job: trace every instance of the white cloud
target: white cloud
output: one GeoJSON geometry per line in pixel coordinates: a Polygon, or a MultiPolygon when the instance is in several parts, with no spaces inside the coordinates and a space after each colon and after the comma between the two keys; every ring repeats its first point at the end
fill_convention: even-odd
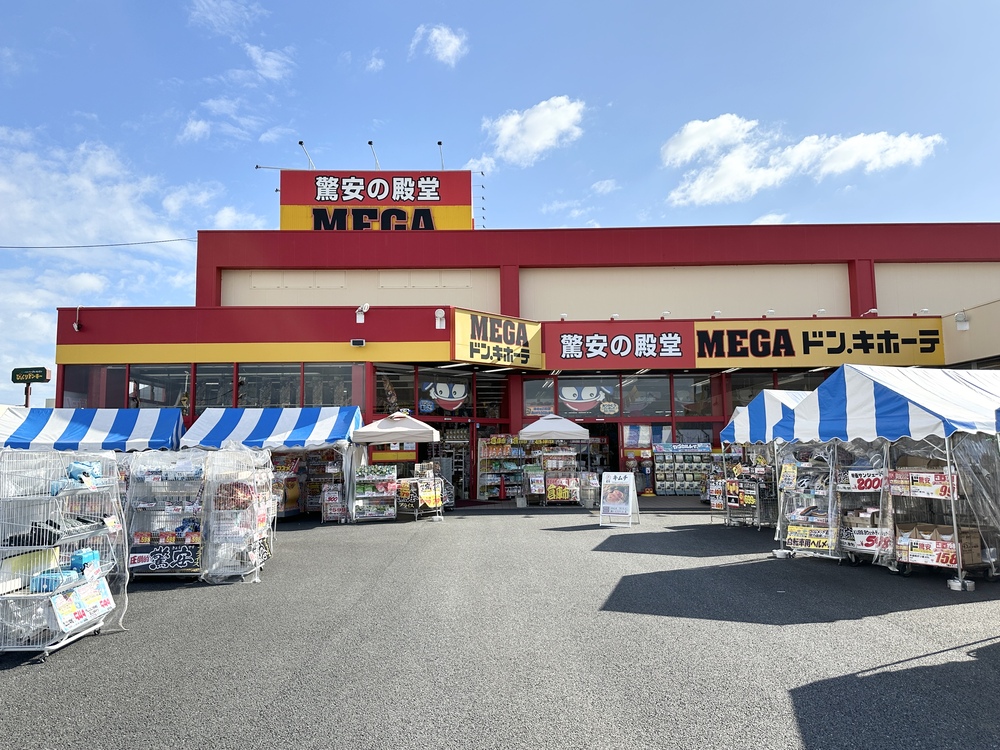
{"type": "Polygon", "coordinates": [[[20,64],[11,48],[5,47],[0,47],[0,73],[7,75],[15,75],[20,72],[20,64]]]}
{"type": "Polygon", "coordinates": [[[266,227],[266,223],[264,219],[253,214],[241,213],[235,208],[231,206],[226,206],[216,212],[213,218],[213,228],[222,230],[245,229],[262,229],[266,227]]]}
{"type": "Polygon", "coordinates": [[[178,137],[179,142],[191,142],[204,140],[210,136],[211,130],[211,125],[208,121],[199,119],[189,118],[178,137]]]}
{"type": "Polygon", "coordinates": [[[591,187],[592,192],[599,194],[607,194],[620,189],[620,187],[615,179],[606,179],[594,183],[591,187]]]}
{"type": "Polygon", "coordinates": [[[379,72],[385,67],[385,60],[379,57],[378,56],[379,50],[375,49],[371,54],[365,68],[369,72],[379,72]]]}
{"type": "Polygon", "coordinates": [[[255,2],[241,2],[237,0],[191,0],[189,20],[192,24],[204,27],[217,34],[235,39],[241,38],[252,24],[259,18],[265,17],[269,14],[255,2]]]}
{"type": "Polygon", "coordinates": [[[578,210],[581,205],[581,201],[577,200],[565,200],[563,201],[554,201],[542,206],[541,211],[543,214],[564,212],[572,212],[578,210]]]}
{"type": "Polygon", "coordinates": [[[242,105],[241,99],[230,97],[220,97],[211,99],[202,102],[201,105],[212,114],[218,116],[226,116],[235,117],[242,105]]]}
{"type": "Polygon", "coordinates": [[[751,225],[773,225],[786,223],[787,214],[769,213],[759,217],[751,222],[751,225]]]}
{"type": "Polygon", "coordinates": [[[796,176],[810,176],[817,180],[833,175],[840,175],[859,168],[870,173],[907,165],[918,166],[946,141],[940,134],[926,136],[909,134],[891,135],[884,132],[851,136],[811,135],[789,145],[779,132],[762,129],[756,120],[747,120],[733,114],[726,114],[709,121],[694,120],[686,124],[662,146],[660,155],[664,166],[674,168],[696,164],[695,168],[685,172],[678,187],[669,193],[668,202],[674,205],[703,205],[747,200],[762,190],[779,186],[796,176]]]}
{"type": "Polygon", "coordinates": [[[468,53],[467,35],[462,29],[455,31],[443,25],[430,26],[422,25],[417,28],[411,42],[409,52],[411,58],[426,39],[426,47],[425,52],[431,55],[438,61],[448,65],[454,67],[459,59],[468,53]]]}
{"type": "Polygon", "coordinates": [[[291,56],[293,50],[283,51],[273,50],[269,51],[257,46],[245,44],[244,49],[254,65],[254,69],[260,77],[268,81],[275,82],[285,79],[291,72],[294,67],[294,63],[291,56]]]}
{"type": "Polygon", "coordinates": [[[258,141],[262,143],[274,143],[286,138],[292,138],[296,132],[292,129],[284,126],[277,126],[267,129],[258,137],[258,141]]]}
{"type": "Polygon", "coordinates": [[[192,207],[203,208],[207,206],[223,192],[221,186],[214,184],[208,185],[192,184],[173,189],[167,192],[162,200],[162,204],[168,215],[173,217],[181,215],[192,207]]]}
{"type": "Polygon", "coordinates": [[[555,96],[522,112],[512,110],[494,120],[484,119],[482,127],[494,137],[496,157],[519,167],[530,167],[549,150],[567,145],[578,139],[584,132],[579,126],[586,104],[581,100],[572,101],[566,96],[555,96]]]}
{"type": "Polygon", "coordinates": [[[496,166],[496,162],[494,158],[484,154],[482,157],[471,159],[463,166],[463,170],[469,170],[475,172],[481,172],[486,175],[492,174],[496,166]]]}

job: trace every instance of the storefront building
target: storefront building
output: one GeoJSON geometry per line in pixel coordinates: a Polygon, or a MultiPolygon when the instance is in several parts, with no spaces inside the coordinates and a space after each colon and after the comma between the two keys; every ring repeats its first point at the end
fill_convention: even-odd
{"type": "Polygon", "coordinates": [[[57,334],[57,407],[182,407],[188,424],[209,406],[360,406],[366,423],[402,408],[437,427],[463,475],[464,494],[475,493],[475,444],[481,437],[514,432],[549,411],[579,422],[605,441],[611,470],[621,460],[625,430],[643,425],[657,442],[714,443],[733,411],[765,388],[813,390],[826,372],[844,363],[937,367],[991,366],[1000,356],[1000,342],[993,333],[1000,322],[1000,224],[806,225],[518,230],[473,230],[469,172],[317,172],[283,171],[279,231],[199,231],[195,304],[190,307],[59,309],[57,334]]]}

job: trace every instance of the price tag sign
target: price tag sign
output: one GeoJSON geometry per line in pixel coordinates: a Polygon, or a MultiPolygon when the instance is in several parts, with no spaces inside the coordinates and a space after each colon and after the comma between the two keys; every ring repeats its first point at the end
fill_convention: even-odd
{"type": "Polygon", "coordinates": [[[879,470],[852,470],[848,472],[849,486],[849,491],[854,492],[880,492],[884,482],[884,473],[879,470]]]}

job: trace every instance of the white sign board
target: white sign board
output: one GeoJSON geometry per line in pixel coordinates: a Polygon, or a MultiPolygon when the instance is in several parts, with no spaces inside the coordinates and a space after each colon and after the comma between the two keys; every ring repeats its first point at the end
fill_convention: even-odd
{"type": "Polygon", "coordinates": [[[600,526],[619,526],[624,525],[631,526],[634,518],[635,523],[639,524],[639,513],[634,472],[603,472],[601,484],[600,526]]]}

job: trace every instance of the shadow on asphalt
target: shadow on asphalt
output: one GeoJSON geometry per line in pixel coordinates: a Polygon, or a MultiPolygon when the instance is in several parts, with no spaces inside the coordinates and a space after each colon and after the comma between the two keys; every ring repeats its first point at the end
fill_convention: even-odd
{"type": "Polygon", "coordinates": [[[1000,664],[1000,644],[992,640],[972,643],[926,656],[948,663],[909,667],[904,663],[816,682],[791,690],[790,694],[803,745],[806,750],[818,750],[835,746],[838,740],[850,738],[852,747],[941,748],[1000,748],[1000,726],[997,722],[995,700],[984,692],[983,686],[994,684],[1000,664]]]}
{"type": "Polygon", "coordinates": [[[978,582],[974,591],[951,591],[946,581],[955,575],[952,570],[927,568],[909,578],[891,575],[886,568],[867,564],[855,567],[831,560],[803,558],[780,560],[768,557],[756,560],[627,576],[620,579],[601,610],[646,615],[774,625],[825,623],[866,618],[889,613],[967,604],[974,602],[1000,600],[1000,583],[978,582]]]}
{"type": "Polygon", "coordinates": [[[757,530],[749,527],[734,527],[721,524],[701,524],[685,526],[670,526],[665,531],[661,528],[651,531],[641,531],[642,526],[634,526],[626,533],[609,536],[595,547],[595,551],[636,554],[649,554],[699,558],[728,556],[759,553],[768,554],[779,545],[773,539],[774,529],[757,530]]]}

